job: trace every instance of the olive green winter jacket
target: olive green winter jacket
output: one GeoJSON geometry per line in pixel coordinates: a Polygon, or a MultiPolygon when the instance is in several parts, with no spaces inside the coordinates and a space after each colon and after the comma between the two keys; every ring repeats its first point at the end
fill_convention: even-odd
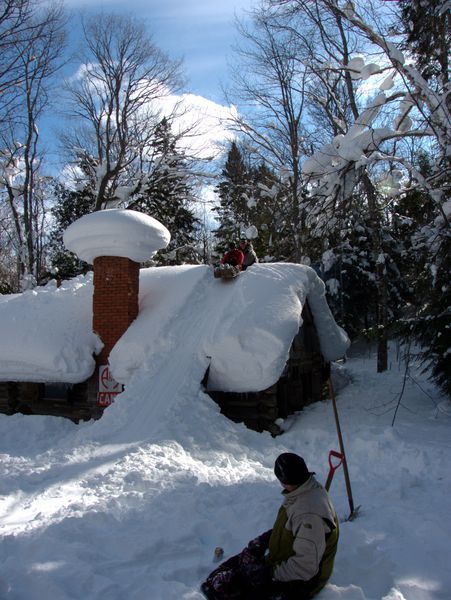
{"type": "Polygon", "coordinates": [[[332,573],[339,533],[337,516],[326,491],[312,475],[305,483],[290,493],[284,492],[284,501],[280,509],[270,537],[268,562],[273,566],[274,579],[283,582],[299,580],[311,583],[311,596],[317,593],[326,583],[332,573]]]}

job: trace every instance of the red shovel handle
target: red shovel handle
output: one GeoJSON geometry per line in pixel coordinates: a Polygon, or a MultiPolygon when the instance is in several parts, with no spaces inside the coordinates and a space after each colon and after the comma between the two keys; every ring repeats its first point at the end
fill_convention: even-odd
{"type": "Polygon", "coordinates": [[[332,480],[333,476],[335,472],[342,464],[344,459],[344,455],[339,452],[331,450],[329,453],[328,462],[329,460],[329,471],[327,479],[325,486],[326,490],[329,490],[332,480]],[[334,465],[332,459],[335,458],[339,460],[334,465]]]}

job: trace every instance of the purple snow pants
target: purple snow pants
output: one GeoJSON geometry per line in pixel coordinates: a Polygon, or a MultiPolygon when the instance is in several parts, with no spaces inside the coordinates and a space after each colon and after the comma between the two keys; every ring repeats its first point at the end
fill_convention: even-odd
{"type": "Polygon", "coordinates": [[[285,583],[272,581],[272,570],[267,564],[264,557],[268,544],[271,531],[268,531],[249,543],[247,547],[239,554],[232,557],[223,563],[209,575],[201,587],[202,591],[209,600],[304,600],[310,597],[313,582],[295,581],[285,583]]]}
{"type": "Polygon", "coordinates": [[[223,563],[210,574],[202,586],[202,590],[209,600],[264,600],[267,596],[261,594],[261,589],[265,583],[269,584],[271,580],[270,571],[263,559],[254,555],[246,547],[241,553],[232,557],[223,563]]]}

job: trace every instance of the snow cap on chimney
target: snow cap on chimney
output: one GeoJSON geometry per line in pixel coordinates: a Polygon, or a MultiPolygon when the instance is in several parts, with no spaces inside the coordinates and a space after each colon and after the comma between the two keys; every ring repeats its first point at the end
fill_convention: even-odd
{"type": "Polygon", "coordinates": [[[116,256],[123,257],[139,263],[150,259],[157,251],[166,247],[170,241],[170,234],[166,227],[154,218],[136,211],[125,209],[106,209],[85,215],[70,225],[64,233],[63,240],[67,249],[75,253],[80,259],[92,264],[96,257],[116,256]]]}

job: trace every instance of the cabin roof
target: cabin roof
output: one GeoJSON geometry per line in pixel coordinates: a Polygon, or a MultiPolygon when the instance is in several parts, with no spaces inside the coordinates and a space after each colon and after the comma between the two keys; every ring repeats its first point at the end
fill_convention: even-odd
{"type": "MultiPolygon", "coordinates": [[[[214,280],[211,267],[203,265],[191,265],[147,268],[140,271],[140,313],[113,349],[110,356],[111,372],[117,381],[127,384],[136,371],[155,371],[163,361],[171,361],[174,340],[183,339],[183,331],[196,336],[195,350],[210,365],[209,386],[211,390],[234,391],[257,391],[267,388],[278,380],[287,360],[292,341],[300,326],[302,310],[307,298],[313,315],[323,356],[327,360],[334,360],[344,355],[349,343],[346,333],[335,323],[325,299],[324,285],[313,269],[306,266],[287,263],[259,264],[253,266],[232,281],[214,280]]],[[[0,327],[3,334],[0,343],[0,380],[81,382],[93,373],[95,365],[93,354],[101,350],[101,341],[92,331],[92,273],[63,283],[60,288],[50,285],[20,294],[0,296],[0,327]]]]}

